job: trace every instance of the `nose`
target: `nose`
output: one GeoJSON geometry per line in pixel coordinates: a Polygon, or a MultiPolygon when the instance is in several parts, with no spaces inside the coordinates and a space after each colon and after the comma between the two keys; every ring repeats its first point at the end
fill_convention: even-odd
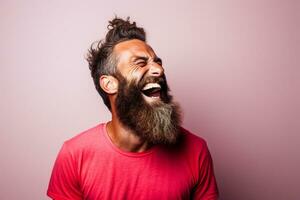
{"type": "Polygon", "coordinates": [[[164,74],[164,70],[162,66],[156,63],[152,63],[149,68],[149,74],[152,76],[159,77],[163,75],[164,74]]]}

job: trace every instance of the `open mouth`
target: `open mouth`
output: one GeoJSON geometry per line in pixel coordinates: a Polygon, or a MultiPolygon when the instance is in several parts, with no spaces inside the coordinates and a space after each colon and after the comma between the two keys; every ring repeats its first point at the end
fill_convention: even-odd
{"type": "Polygon", "coordinates": [[[161,92],[161,86],[157,83],[149,83],[147,84],[143,87],[142,92],[146,97],[155,98],[160,98],[161,92]]]}

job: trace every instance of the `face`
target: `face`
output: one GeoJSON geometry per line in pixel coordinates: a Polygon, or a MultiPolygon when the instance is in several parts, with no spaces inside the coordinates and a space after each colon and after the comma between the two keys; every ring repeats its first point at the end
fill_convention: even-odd
{"type": "Polygon", "coordinates": [[[179,106],[172,102],[172,98],[170,94],[169,96],[167,83],[164,75],[161,61],[147,44],[138,40],[131,40],[118,44],[115,48],[115,52],[118,59],[118,75],[119,85],[115,104],[117,115],[121,123],[133,131],[136,135],[152,144],[172,144],[176,143],[178,137],[181,118],[180,117],[179,106]]]}
{"type": "Polygon", "coordinates": [[[117,68],[119,73],[128,81],[139,86],[138,90],[139,89],[145,101],[150,104],[161,101],[167,96],[163,94],[163,89],[167,90],[167,88],[162,88],[162,86],[167,87],[165,78],[164,74],[164,70],[162,66],[162,61],[154,52],[151,47],[144,42],[139,40],[134,39],[128,41],[122,42],[115,46],[114,52],[118,60],[118,64],[117,68]],[[156,79],[156,81],[153,80],[156,79]]]}

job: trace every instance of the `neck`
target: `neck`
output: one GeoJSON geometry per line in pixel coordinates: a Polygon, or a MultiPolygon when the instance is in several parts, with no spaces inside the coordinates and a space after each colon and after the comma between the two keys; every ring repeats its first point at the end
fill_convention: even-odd
{"type": "Polygon", "coordinates": [[[112,113],[112,119],[107,125],[107,131],[110,138],[114,145],[115,145],[120,149],[124,151],[133,152],[142,152],[147,150],[152,146],[149,143],[143,140],[139,137],[134,134],[133,131],[124,126],[119,120],[115,113],[113,111],[112,113]]]}

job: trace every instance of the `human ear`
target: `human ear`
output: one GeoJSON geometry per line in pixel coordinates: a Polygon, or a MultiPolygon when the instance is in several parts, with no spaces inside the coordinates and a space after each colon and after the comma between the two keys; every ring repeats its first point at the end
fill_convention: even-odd
{"type": "Polygon", "coordinates": [[[113,94],[117,93],[118,87],[118,81],[115,77],[108,75],[102,75],[99,80],[100,87],[107,93],[109,94],[113,94]]]}

